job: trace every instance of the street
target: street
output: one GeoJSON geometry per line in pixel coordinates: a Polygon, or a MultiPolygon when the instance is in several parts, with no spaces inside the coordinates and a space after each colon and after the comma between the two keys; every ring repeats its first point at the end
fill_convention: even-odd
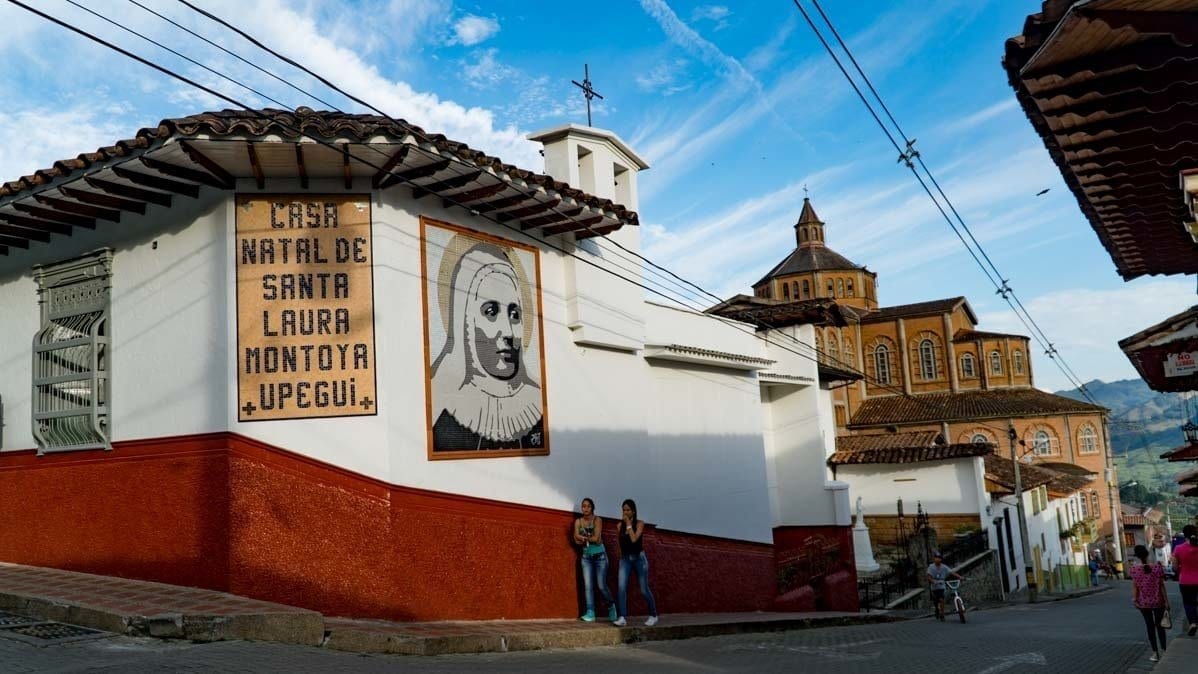
{"type": "MultiPolygon", "coordinates": [[[[971,612],[967,624],[920,619],[895,623],[649,643],[633,646],[442,657],[366,656],[311,648],[247,642],[190,643],[116,637],[42,647],[0,637],[0,672],[325,672],[447,672],[470,671],[509,672],[593,671],[720,672],[810,671],[855,673],[896,672],[998,674],[1002,672],[1035,672],[1106,673],[1152,670],[1142,620],[1130,605],[1130,588],[1125,582],[1112,591],[1085,598],[1033,605],[1022,605],[971,612]]],[[[1179,616],[1169,638],[1180,635],[1182,620],[1179,616]]],[[[1181,607],[1173,585],[1173,607],[1181,607]]]]}

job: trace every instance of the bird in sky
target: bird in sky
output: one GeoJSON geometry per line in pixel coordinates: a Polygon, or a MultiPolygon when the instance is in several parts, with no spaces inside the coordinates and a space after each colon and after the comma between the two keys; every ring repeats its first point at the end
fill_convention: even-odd
{"type": "Polygon", "coordinates": [[[1035,196],[1040,196],[1045,194],[1050,191],[1051,188],[1045,188],[1037,193],[1035,196]]]}

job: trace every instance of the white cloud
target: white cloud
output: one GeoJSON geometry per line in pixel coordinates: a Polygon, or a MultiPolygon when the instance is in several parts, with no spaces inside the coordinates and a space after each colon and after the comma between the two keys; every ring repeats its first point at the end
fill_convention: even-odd
{"type": "Polygon", "coordinates": [[[635,78],[638,87],[643,91],[649,91],[658,93],[664,96],[669,96],[691,88],[691,82],[678,82],[678,77],[687,64],[686,59],[674,59],[657,64],[649,72],[638,74],[635,78]]]}
{"type": "MultiPolygon", "coordinates": [[[[1021,298],[1024,305],[1074,372],[1085,382],[1095,378],[1107,381],[1138,377],[1127,358],[1118,348],[1117,341],[1191,307],[1195,300],[1192,281],[1180,279],[1141,279],[1115,289],[1101,290],[1078,288],[1058,290],[1030,298],[1021,298]]],[[[1073,387],[1057,367],[1037,348],[1034,371],[1037,386],[1049,390],[1061,390],[1073,387]]],[[[1027,334],[1028,330],[1011,310],[979,314],[981,329],[1027,334]]]]}
{"type": "Polygon", "coordinates": [[[718,5],[702,5],[695,8],[691,15],[691,21],[700,21],[704,20],[714,22],[714,30],[721,30],[728,26],[727,18],[733,13],[726,6],[718,5]]]}
{"type": "Polygon", "coordinates": [[[723,53],[716,45],[705,39],[683,22],[664,0],[641,0],[642,9],[655,20],[669,39],[710,66],[720,69],[723,75],[735,81],[751,86],[760,93],[762,85],[737,60],[723,53]]]}
{"type": "Polygon", "coordinates": [[[499,24],[495,19],[473,15],[466,15],[454,23],[453,28],[454,37],[450,40],[450,44],[460,44],[466,46],[472,46],[485,41],[499,32],[500,28],[499,24]]]}
{"type": "Polygon", "coordinates": [[[491,88],[512,77],[515,73],[514,69],[501,63],[496,60],[497,49],[491,48],[474,52],[476,61],[464,64],[462,72],[463,78],[472,86],[478,88],[491,88]]]}
{"type": "Polygon", "coordinates": [[[959,133],[976,127],[1009,111],[1015,110],[1017,106],[1016,98],[1008,97],[1007,99],[991,105],[965,117],[940,125],[938,131],[945,134],[959,133]]]}
{"type": "Polygon", "coordinates": [[[50,166],[53,162],[109,145],[116,140],[133,137],[138,127],[149,123],[144,120],[139,124],[129,117],[121,117],[118,124],[104,111],[97,111],[86,97],[81,97],[84,102],[73,108],[9,108],[0,110],[0,181],[7,182],[50,166]]]}

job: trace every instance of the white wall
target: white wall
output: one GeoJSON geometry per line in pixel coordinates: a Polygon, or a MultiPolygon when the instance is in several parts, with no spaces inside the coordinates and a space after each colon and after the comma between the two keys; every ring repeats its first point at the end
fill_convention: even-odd
{"type": "Polygon", "coordinates": [[[921,503],[925,512],[935,514],[979,513],[979,488],[974,458],[967,458],[904,464],[854,464],[838,466],[836,473],[839,480],[849,483],[851,496],[854,503],[859,495],[862,499],[863,512],[867,515],[896,515],[896,500],[902,497],[906,514],[914,516],[917,502],[921,503]]]}

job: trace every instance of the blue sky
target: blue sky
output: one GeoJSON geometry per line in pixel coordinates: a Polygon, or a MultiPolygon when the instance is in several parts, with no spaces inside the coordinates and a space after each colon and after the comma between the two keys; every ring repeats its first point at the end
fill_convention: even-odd
{"type": "MultiPolygon", "coordinates": [[[[455,2],[448,0],[380,0],[346,3],[329,0],[214,0],[200,3],[389,113],[526,167],[541,170],[537,147],[523,138],[531,131],[569,121],[585,123],[584,100],[570,83],[588,62],[594,87],[606,97],[594,107],[595,125],[616,131],[653,165],[640,178],[644,253],[722,296],[744,291],[794,246],[792,229],[807,185],[833,249],[879,273],[880,300],[887,306],[965,294],[987,329],[1025,333],[906,170],[789,1],[726,3],[649,0],[597,3],[455,2]]],[[[1171,277],[1122,282],[1013,98],[1000,65],[1004,42],[1040,4],[1023,0],[866,3],[824,0],[827,11],[995,263],[1083,381],[1135,376],[1114,342],[1194,303],[1194,279],[1171,277]]],[[[0,180],[9,180],[124,137],[160,119],[228,106],[4,3],[0,58],[0,180]]],[[[126,1],[77,0],[294,106],[324,107],[232,61],[126,1]]],[[[178,60],[61,0],[45,0],[36,6],[253,104],[273,105],[178,60]]],[[[273,70],[278,64],[174,1],[138,0],[273,70]]],[[[1065,378],[1041,355],[1035,359],[1038,386],[1066,388],[1065,378]]],[[[345,111],[357,107],[292,71],[279,70],[345,111]]]]}

